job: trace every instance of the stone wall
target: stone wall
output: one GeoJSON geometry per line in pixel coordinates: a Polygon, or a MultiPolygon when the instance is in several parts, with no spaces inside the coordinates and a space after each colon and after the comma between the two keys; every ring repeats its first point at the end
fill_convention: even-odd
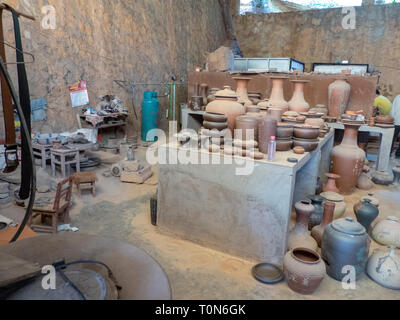
{"type": "MultiPolygon", "coordinates": [[[[197,66],[203,66],[205,62],[205,53],[215,51],[226,39],[225,29],[218,0],[68,0],[8,0],[10,5],[21,11],[33,14],[37,18],[35,22],[22,18],[20,19],[23,36],[24,50],[35,54],[35,63],[26,65],[32,99],[45,97],[49,105],[47,111],[48,121],[44,123],[35,123],[35,129],[45,132],[56,132],[77,129],[76,110],[72,109],[68,91],[68,86],[82,79],[87,81],[92,107],[97,104],[99,95],[112,93],[121,97],[126,105],[132,107],[130,92],[119,87],[112,80],[120,80],[150,83],[170,82],[171,75],[175,74],[178,78],[187,77],[187,71],[192,71],[197,66]],[[41,27],[42,14],[41,8],[46,5],[53,5],[56,10],[57,26],[55,30],[46,30],[41,27]]],[[[156,86],[140,86],[136,92],[135,105],[140,119],[141,101],[145,90],[157,90],[163,95],[166,89],[156,86]]],[[[6,40],[14,44],[11,15],[8,11],[4,11],[6,40]]],[[[161,126],[166,127],[166,110],[169,106],[168,98],[160,98],[161,110],[161,126]]],[[[129,128],[131,133],[140,129],[140,122],[132,114],[129,128]]],[[[182,102],[186,102],[186,88],[182,87],[178,91],[177,105],[182,102]]],[[[7,49],[8,61],[14,61],[16,52],[7,49]]],[[[9,68],[15,80],[16,67],[10,65],[9,68]]],[[[3,125],[1,118],[0,133],[3,125]]]]}
{"type": "Polygon", "coordinates": [[[342,21],[345,16],[340,9],[315,10],[263,15],[250,14],[243,16],[234,16],[238,42],[245,57],[291,57],[306,63],[309,71],[313,62],[334,62],[348,60],[352,63],[371,64],[382,73],[379,86],[383,93],[391,99],[400,93],[400,18],[400,4],[356,7],[356,30],[345,30],[342,26],[342,21]]]}

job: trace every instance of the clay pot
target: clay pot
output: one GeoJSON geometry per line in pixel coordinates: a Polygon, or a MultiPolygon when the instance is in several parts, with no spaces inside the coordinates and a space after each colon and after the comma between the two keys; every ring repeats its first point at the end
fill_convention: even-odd
{"type": "Polygon", "coordinates": [[[360,176],[357,183],[357,188],[361,190],[371,190],[373,187],[374,189],[374,183],[372,182],[372,178],[370,174],[368,173],[364,173],[363,171],[360,176]]]}
{"type": "Polygon", "coordinates": [[[207,94],[208,84],[202,83],[200,86],[200,96],[204,97],[203,98],[203,106],[206,106],[208,103],[207,94]]]}
{"type": "Polygon", "coordinates": [[[320,133],[320,128],[315,126],[300,125],[296,125],[295,127],[294,125],[294,137],[300,139],[314,140],[318,138],[320,133]]]}
{"type": "Polygon", "coordinates": [[[335,206],[336,206],[334,202],[325,202],[324,205],[324,210],[322,222],[317,226],[313,227],[311,234],[313,238],[317,241],[319,248],[320,246],[321,248],[323,235],[326,227],[333,221],[334,215],[335,206]]]}
{"type": "Polygon", "coordinates": [[[289,109],[290,111],[294,111],[299,113],[304,112],[308,112],[310,108],[310,105],[305,101],[304,92],[304,88],[305,84],[310,82],[311,81],[301,80],[293,80],[290,82],[294,83],[295,88],[294,89],[294,93],[292,98],[289,102],[289,109]]]}
{"type": "Polygon", "coordinates": [[[216,99],[215,94],[219,91],[221,90],[218,88],[212,88],[210,91],[208,98],[207,96],[208,103],[212,102],[216,99]]]}
{"type": "Polygon", "coordinates": [[[249,99],[248,94],[248,84],[252,79],[253,78],[239,77],[234,77],[233,79],[234,81],[235,79],[237,88],[236,92],[238,96],[238,102],[242,104],[247,108],[247,106],[249,106],[253,104],[251,100],[249,99]]]}
{"type": "Polygon", "coordinates": [[[299,247],[307,248],[313,250],[317,250],[318,246],[316,242],[310,235],[308,231],[308,227],[309,221],[314,211],[314,207],[309,200],[307,201],[303,201],[296,203],[295,208],[297,217],[296,218],[296,225],[289,235],[288,248],[289,251],[299,247]]]}
{"type": "Polygon", "coordinates": [[[338,118],[339,117],[346,112],[348,105],[350,99],[351,87],[346,81],[346,77],[338,77],[337,80],[330,85],[328,91],[329,99],[329,103],[328,107],[329,111],[329,116],[338,118]]]}
{"type": "Polygon", "coordinates": [[[209,130],[215,130],[213,129],[220,131],[224,130],[224,129],[228,128],[228,122],[212,122],[204,121],[203,123],[203,127],[209,130]]]}
{"type": "Polygon", "coordinates": [[[377,220],[376,219],[379,215],[379,209],[375,206],[372,204],[370,200],[363,200],[363,201],[359,203],[354,206],[354,212],[356,216],[359,223],[364,226],[364,227],[368,232],[373,221],[377,220]]]}
{"type": "Polygon", "coordinates": [[[323,218],[324,208],[323,203],[326,199],[319,195],[314,195],[309,197],[310,201],[311,200],[315,210],[311,216],[308,227],[311,232],[312,228],[320,224],[321,224],[323,218]]]}
{"type": "Polygon", "coordinates": [[[291,138],[293,137],[294,129],[293,125],[286,123],[279,122],[277,126],[277,138],[280,139],[284,139],[291,138]]]}
{"type": "Polygon", "coordinates": [[[390,248],[389,251],[378,250],[374,251],[373,255],[369,258],[366,271],[369,277],[374,281],[380,285],[386,288],[396,290],[400,290],[400,256],[398,252],[394,248],[390,248]]]}
{"type": "Polygon", "coordinates": [[[216,92],[216,100],[208,104],[206,110],[207,113],[214,113],[223,114],[227,115],[228,119],[228,126],[232,133],[234,132],[235,124],[237,117],[245,114],[245,109],[243,105],[237,102],[237,96],[235,92],[231,90],[229,86],[226,86],[224,90],[216,92]]]}
{"type": "Polygon", "coordinates": [[[325,123],[324,119],[321,118],[325,115],[322,113],[314,113],[310,112],[308,113],[302,113],[303,116],[306,116],[305,124],[307,125],[319,127],[321,130],[324,129],[325,123]]]}
{"type": "Polygon", "coordinates": [[[276,136],[277,132],[277,122],[276,120],[272,118],[267,116],[268,117],[263,117],[258,127],[259,137],[259,146],[260,152],[264,154],[268,154],[268,147],[272,136],[276,136]]]}
{"type": "Polygon", "coordinates": [[[293,145],[293,141],[290,137],[289,139],[277,139],[276,142],[276,151],[281,152],[285,152],[291,150],[291,149],[293,145]]]}
{"type": "Polygon", "coordinates": [[[320,286],[326,275],[326,267],[319,254],[316,252],[307,248],[297,248],[287,253],[284,259],[284,272],[288,285],[294,292],[305,295],[313,294],[318,288],[320,286]]]}
{"type": "Polygon", "coordinates": [[[369,254],[370,242],[368,235],[364,227],[353,219],[351,217],[334,221],[325,228],[322,241],[322,257],[326,263],[328,275],[334,279],[340,281],[342,281],[345,276],[342,272],[344,267],[351,266],[355,268],[356,275],[356,279],[358,279],[365,269],[369,254]]]}
{"type": "Polygon", "coordinates": [[[272,107],[279,108],[283,109],[283,113],[284,112],[288,111],[289,105],[287,101],[285,100],[284,95],[284,89],[283,91],[284,82],[289,78],[285,77],[273,77],[271,78],[272,82],[272,89],[271,96],[268,102],[268,107],[272,107]]]}
{"type": "Polygon", "coordinates": [[[236,118],[235,134],[234,135],[235,139],[242,140],[253,140],[258,141],[258,127],[260,122],[260,118],[256,117],[248,116],[244,115],[246,116],[240,116],[236,118]]]}
{"type": "Polygon", "coordinates": [[[340,176],[335,174],[330,173],[326,174],[328,180],[327,184],[323,187],[323,192],[331,192],[338,193],[340,192],[336,185],[336,180],[340,178],[340,176]]]}
{"type": "Polygon", "coordinates": [[[205,113],[203,116],[204,121],[211,122],[215,122],[224,123],[228,121],[228,117],[227,116],[223,114],[209,113],[205,113]]]}
{"type": "Polygon", "coordinates": [[[334,215],[334,219],[337,219],[343,216],[347,209],[347,205],[344,200],[344,197],[340,194],[329,191],[330,192],[324,192],[320,194],[323,197],[328,201],[330,202],[334,202],[336,204],[335,209],[334,215]]]}
{"type": "Polygon", "coordinates": [[[281,122],[283,113],[283,110],[280,108],[272,108],[272,107],[268,109],[268,115],[274,119],[278,122],[281,122]]]}
{"type": "Polygon", "coordinates": [[[313,140],[305,139],[301,139],[295,138],[293,139],[294,145],[294,147],[302,147],[304,148],[306,152],[311,152],[315,151],[318,147],[319,143],[319,140],[317,139],[313,140]]]}
{"type": "Polygon", "coordinates": [[[392,246],[400,248],[400,219],[396,217],[391,216],[386,219],[381,221],[377,223],[372,232],[372,236],[376,242],[382,245],[392,246]]]}
{"type": "Polygon", "coordinates": [[[305,153],[305,149],[303,147],[297,146],[299,147],[295,147],[293,150],[294,153],[300,155],[304,154],[305,153]]]}
{"type": "Polygon", "coordinates": [[[340,176],[336,182],[341,194],[350,194],[356,186],[363,169],[366,156],[365,151],[358,147],[358,130],[361,124],[345,124],[345,129],[344,138],[342,144],[334,148],[332,152],[332,172],[340,176]]]}

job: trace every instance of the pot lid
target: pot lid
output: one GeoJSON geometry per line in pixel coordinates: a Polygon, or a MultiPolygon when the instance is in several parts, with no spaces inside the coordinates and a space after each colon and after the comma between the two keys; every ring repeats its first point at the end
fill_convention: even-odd
{"type": "Polygon", "coordinates": [[[238,98],[238,96],[236,92],[232,90],[230,86],[226,86],[225,85],[224,90],[219,90],[221,91],[216,92],[215,96],[217,97],[228,98],[238,98]]]}
{"type": "Polygon", "coordinates": [[[277,126],[281,128],[293,128],[293,124],[292,124],[285,122],[278,122],[277,126]]]}
{"type": "Polygon", "coordinates": [[[274,265],[267,263],[263,263],[258,265],[253,268],[252,273],[255,279],[263,283],[268,284],[275,284],[283,280],[284,276],[282,270],[278,267],[274,265]]]}
{"type": "Polygon", "coordinates": [[[345,197],[337,193],[329,191],[330,192],[327,192],[321,193],[321,196],[325,198],[329,201],[338,202],[343,202],[345,197]]]}
{"type": "Polygon", "coordinates": [[[349,218],[345,218],[334,221],[332,224],[333,229],[334,229],[339,232],[347,234],[352,235],[358,236],[366,234],[366,231],[364,227],[353,219],[348,217],[349,218]]]}

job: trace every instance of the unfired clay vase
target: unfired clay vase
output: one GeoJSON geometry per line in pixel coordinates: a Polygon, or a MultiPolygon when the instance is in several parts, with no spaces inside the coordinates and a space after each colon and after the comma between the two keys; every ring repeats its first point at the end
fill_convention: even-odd
{"type": "Polygon", "coordinates": [[[289,105],[287,101],[285,100],[284,95],[284,89],[283,91],[284,82],[289,78],[285,77],[273,77],[271,78],[273,86],[272,89],[271,96],[268,102],[268,107],[275,107],[282,108],[284,112],[288,111],[289,105]]]}
{"type": "Polygon", "coordinates": [[[351,88],[350,84],[346,82],[346,76],[339,76],[336,81],[332,83],[329,87],[328,91],[329,99],[329,104],[328,108],[330,117],[339,117],[346,112],[350,98],[351,88]]]}
{"type": "Polygon", "coordinates": [[[400,256],[398,250],[392,247],[388,251],[378,250],[374,251],[373,255],[369,258],[366,271],[369,277],[377,283],[382,286],[386,288],[396,290],[400,290],[400,256]]]}
{"type": "Polygon", "coordinates": [[[382,245],[392,246],[400,248],[400,219],[393,216],[388,217],[388,218],[377,223],[372,232],[372,236],[376,242],[382,245]]]}
{"type": "Polygon", "coordinates": [[[310,108],[310,105],[305,101],[304,92],[304,88],[305,84],[310,82],[311,81],[301,80],[291,80],[294,84],[294,93],[292,98],[289,102],[289,109],[290,111],[294,111],[300,113],[304,112],[308,112],[310,108]]]}
{"type": "Polygon", "coordinates": [[[335,206],[336,206],[334,202],[328,202],[328,201],[324,203],[324,210],[323,219],[320,225],[314,227],[312,230],[311,234],[313,238],[317,241],[319,247],[321,247],[322,243],[323,234],[327,225],[328,225],[333,221],[334,215],[335,206]]]}
{"type": "Polygon", "coordinates": [[[224,90],[218,91],[216,94],[216,100],[212,102],[207,105],[206,112],[211,113],[215,113],[224,114],[228,116],[228,126],[232,133],[234,132],[235,124],[237,117],[245,114],[245,110],[244,106],[237,101],[237,94],[227,85],[224,90]]]}
{"type": "Polygon", "coordinates": [[[334,219],[337,219],[343,216],[347,209],[347,205],[344,200],[346,199],[341,195],[340,194],[329,191],[328,192],[324,192],[320,194],[323,198],[324,197],[327,201],[334,202],[336,206],[335,205],[334,219]]]}
{"type": "Polygon", "coordinates": [[[274,119],[268,116],[262,118],[261,123],[260,121],[258,129],[259,137],[259,148],[260,152],[264,154],[268,154],[268,147],[272,136],[276,137],[277,131],[277,121],[274,119]]]}
{"type": "Polygon", "coordinates": [[[365,151],[358,147],[358,130],[361,124],[345,123],[345,131],[343,141],[341,145],[335,147],[332,152],[332,172],[341,176],[336,182],[341,194],[348,194],[352,193],[357,184],[359,178],[363,170],[366,157],[365,151]]]}
{"type": "Polygon", "coordinates": [[[249,106],[253,104],[251,100],[249,99],[248,94],[248,82],[252,80],[251,78],[241,77],[235,77],[233,78],[236,82],[237,88],[236,92],[238,96],[238,102],[242,104],[247,108],[249,106]]]}
{"type": "Polygon", "coordinates": [[[326,174],[326,175],[328,179],[327,183],[323,188],[323,192],[333,192],[338,193],[340,192],[336,185],[336,180],[340,178],[340,176],[335,174],[330,173],[326,174]]]}
{"type": "Polygon", "coordinates": [[[313,294],[318,288],[320,286],[326,275],[326,267],[320,256],[316,251],[305,248],[297,248],[287,253],[284,259],[284,273],[289,287],[294,291],[300,294],[307,295],[313,294]]]}
{"type": "Polygon", "coordinates": [[[314,207],[311,203],[311,201],[302,201],[295,204],[296,213],[296,225],[292,231],[290,232],[288,246],[288,250],[292,250],[299,247],[306,248],[316,251],[318,247],[317,243],[310,235],[308,231],[308,227],[309,221],[314,211],[314,207]]]}

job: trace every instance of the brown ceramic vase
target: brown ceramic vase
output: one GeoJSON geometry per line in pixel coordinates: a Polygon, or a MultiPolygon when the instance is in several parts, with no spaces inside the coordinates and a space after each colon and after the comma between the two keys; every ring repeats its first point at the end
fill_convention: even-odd
{"type": "Polygon", "coordinates": [[[304,112],[308,112],[310,108],[310,104],[305,101],[304,92],[304,88],[305,84],[309,83],[311,81],[303,80],[291,80],[294,84],[294,93],[292,98],[289,102],[289,109],[290,111],[294,111],[300,113],[304,112]]]}
{"type": "Polygon", "coordinates": [[[330,117],[339,117],[344,114],[348,106],[349,100],[350,98],[351,88],[350,84],[346,80],[346,76],[339,76],[336,81],[332,83],[329,87],[329,104],[328,108],[330,117]]]}
{"type": "Polygon", "coordinates": [[[313,238],[317,241],[319,247],[321,247],[322,243],[323,234],[327,225],[328,225],[333,221],[336,204],[333,202],[328,202],[328,201],[324,203],[324,210],[323,219],[321,224],[313,228],[311,234],[313,238]]]}
{"type": "Polygon", "coordinates": [[[289,105],[287,101],[285,100],[284,95],[284,82],[289,78],[285,77],[273,77],[271,78],[272,82],[272,89],[270,98],[268,102],[268,107],[282,108],[283,112],[284,112],[288,111],[289,105]]]}
{"type": "Polygon", "coordinates": [[[248,94],[248,83],[252,80],[251,78],[241,77],[235,77],[233,78],[236,82],[237,89],[236,92],[238,96],[238,102],[242,104],[247,108],[249,106],[253,104],[251,100],[249,99],[248,94]]]}
{"type": "Polygon", "coordinates": [[[330,192],[340,193],[340,192],[336,185],[336,180],[340,178],[340,176],[335,174],[330,173],[326,174],[326,175],[328,179],[327,184],[323,186],[323,192],[327,192],[332,191],[330,192]]]}

